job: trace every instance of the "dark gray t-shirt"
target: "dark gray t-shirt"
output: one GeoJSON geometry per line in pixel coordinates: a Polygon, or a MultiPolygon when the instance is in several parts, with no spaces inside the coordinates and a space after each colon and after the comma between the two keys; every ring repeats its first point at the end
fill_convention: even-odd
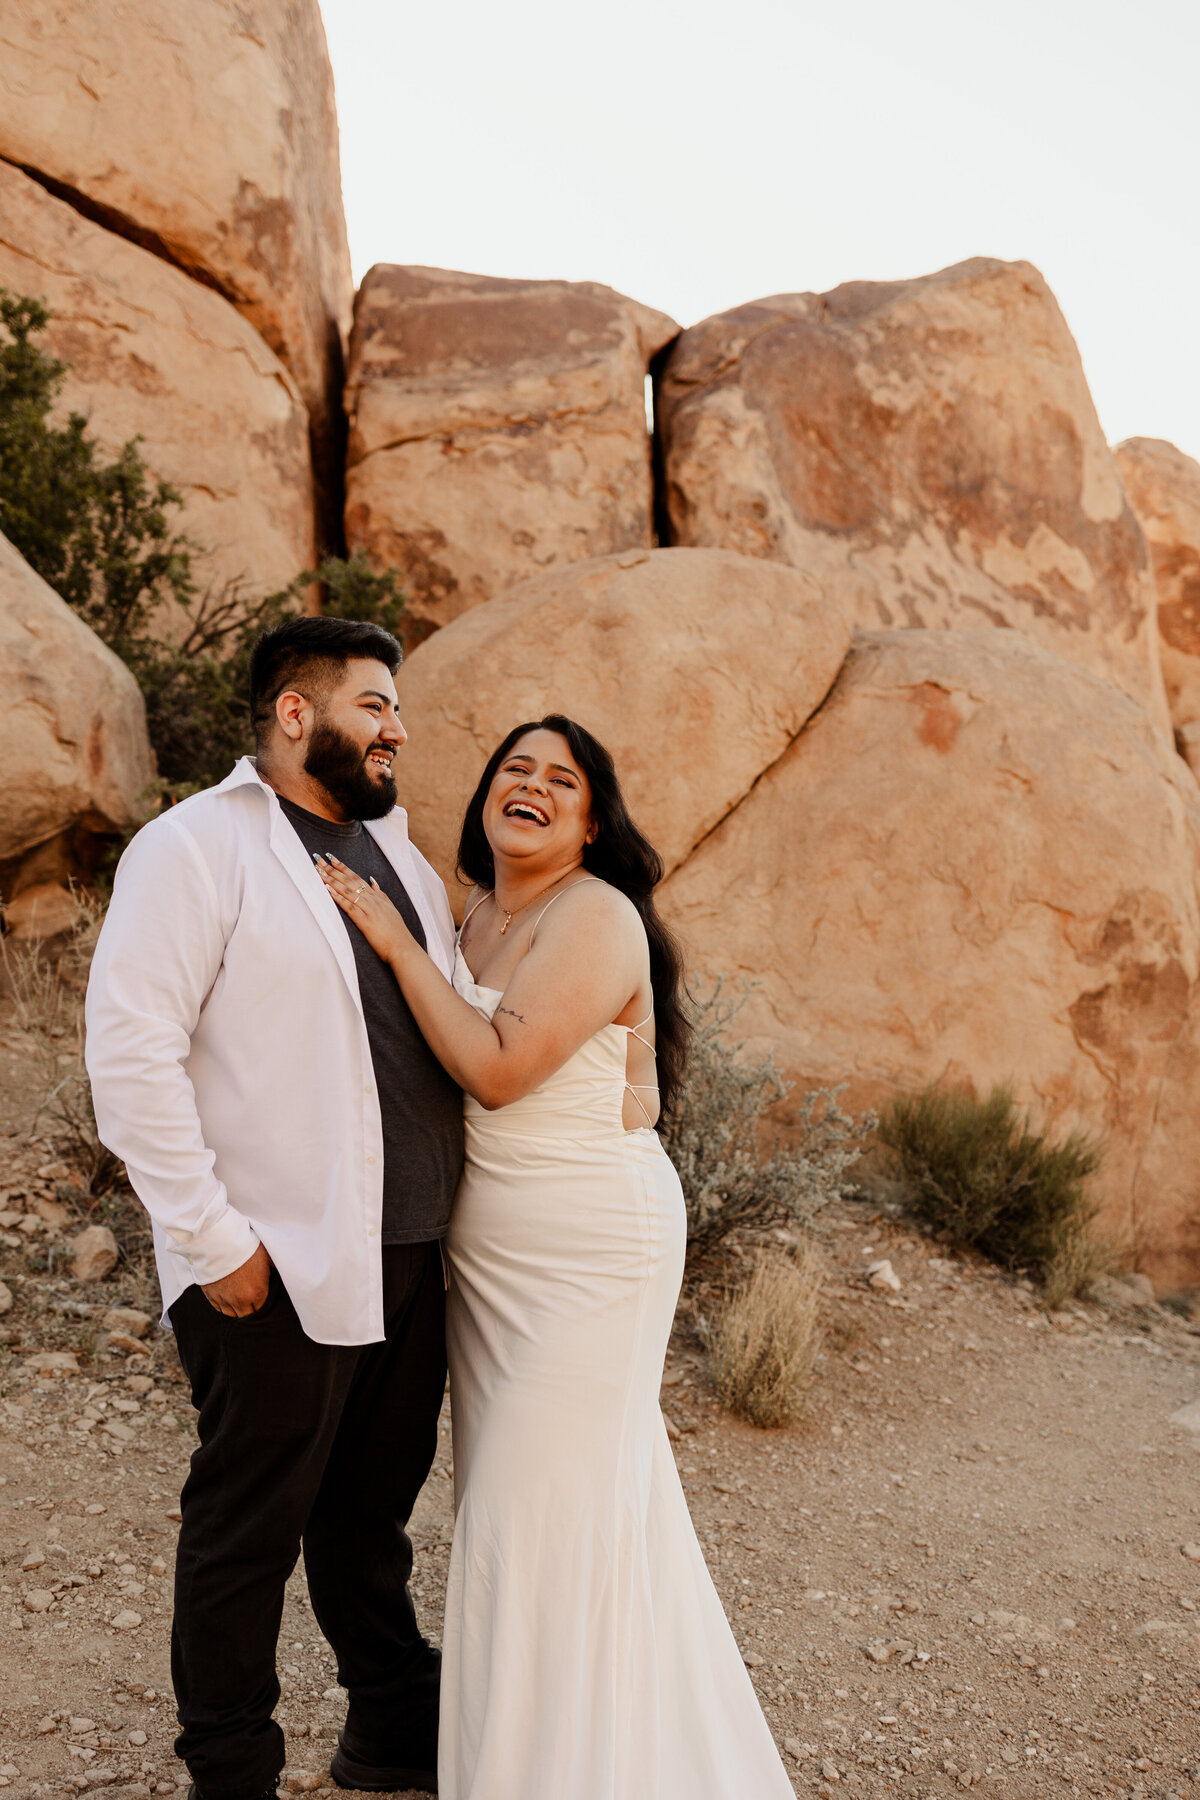
{"type": "MultiPolygon", "coordinates": [[[[423,1242],[444,1237],[463,1164],[464,1142],[461,1090],[431,1053],[418,1028],[390,967],[375,953],[349,914],[341,913],[353,950],[382,1118],[384,1149],[382,1243],[391,1244],[423,1242]]],[[[360,821],[330,822],[281,797],[283,811],[310,854],[331,852],[364,880],[376,879],[423,948],[427,941],[418,915],[393,865],[360,821]]]]}

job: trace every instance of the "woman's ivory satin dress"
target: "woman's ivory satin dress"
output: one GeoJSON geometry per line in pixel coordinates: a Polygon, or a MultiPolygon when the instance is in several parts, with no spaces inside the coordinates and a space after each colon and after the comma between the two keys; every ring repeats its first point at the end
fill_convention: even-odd
{"type": "MultiPolygon", "coordinates": [[[[491,1113],[466,1100],[467,1161],[449,1235],[448,1331],[457,1513],[444,1626],[439,1782],[442,1800],[791,1800],[792,1790],[695,1537],[659,1407],[660,1380],[683,1269],[686,1217],[678,1178],[654,1131],[623,1128],[627,1030],[611,1024],[600,1031],[536,1092],[491,1113]]],[[[487,1018],[501,995],[475,983],[459,952],[454,986],[487,1018]]]]}

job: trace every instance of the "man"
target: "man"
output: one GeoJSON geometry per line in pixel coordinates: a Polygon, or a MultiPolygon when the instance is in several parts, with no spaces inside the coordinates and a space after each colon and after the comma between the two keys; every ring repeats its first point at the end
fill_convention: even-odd
{"type": "Polygon", "coordinates": [[[255,649],[249,678],[258,758],[243,758],[224,782],[168,810],[137,835],[122,860],[89,981],[87,1062],[101,1139],[121,1158],[152,1220],[163,1298],[197,1407],[199,1442],[182,1496],[171,1651],[184,1757],[199,1800],[254,1800],[273,1793],[284,1761],[275,1661],[285,1585],[302,1545],[314,1615],[335,1651],[349,1707],[331,1770],[342,1787],[436,1792],[438,1654],[418,1631],[408,1587],[413,1552],[404,1527],[433,1460],[445,1375],[441,1242],[462,1163],[461,1095],[422,1041],[394,978],[321,884],[313,859],[331,851],[365,881],[378,880],[442,970],[450,974],[454,930],[443,886],[409,841],[390,766],[404,741],[393,677],[402,653],[394,637],[371,624],[305,616],[267,633],[255,649]]]}

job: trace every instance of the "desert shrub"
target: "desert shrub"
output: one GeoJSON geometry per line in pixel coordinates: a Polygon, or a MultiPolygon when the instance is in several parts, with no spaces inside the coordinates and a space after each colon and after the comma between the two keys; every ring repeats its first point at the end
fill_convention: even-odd
{"type": "Polygon", "coordinates": [[[42,302],[0,289],[0,527],[19,553],[133,671],[145,697],[149,733],[163,783],[176,794],[219,781],[253,742],[246,692],[249,657],[258,634],[304,606],[308,590],[320,583],[326,612],[374,621],[396,632],[405,611],[396,571],[372,572],[362,555],[349,560],[331,556],[275,593],[254,594],[241,582],[202,589],[197,572],[204,550],[175,526],[183,498],[175,488],[150,476],[135,439],[125,444],[113,461],[104,460],[78,412],[59,427],[49,421],[68,369],[37,343],[51,316],[42,302]]]}
{"type": "Polygon", "coordinates": [[[0,289],[0,528],[34,569],[121,654],[120,645],[136,633],[147,609],[172,601],[186,608],[195,598],[191,541],[171,528],[171,517],[181,504],[177,489],[149,477],[135,440],[126,444],[113,462],[103,461],[80,413],[72,412],[64,426],[51,425],[50,416],[69,367],[43,351],[37,342],[51,314],[41,302],[0,289]]]}
{"type": "Polygon", "coordinates": [[[790,1425],[800,1416],[820,1343],[821,1262],[812,1248],[804,1248],[794,1258],[762,1253],[755,1259],[748,1278],[727,1298],[717,1315],[710,1342],[711,1363],[717,1394],[727,1408],[761,1428],[790,1425]]]}
{"type": "Polygon", "coordinates": [[[0,936],[0,955],[12,1000],[16,1024],[24,1039],[25,1072],[32,1103],[26,1128],[31,1134],[39,1128],[51,1136],[60,1155],[70,1164],[79,1190],[89,1198],[111,1188],[121,1165],[99,1141],[84,1062],[84,1002],[88,973],[103,916],[101,905],[78,892],[79,911],[71,931],[53,942],[53,949],[36,943],[20,944],[0,936]]]}
{"type": "Polygon", "coordinates": [[[713,1250],[734,1231],[809,1224],[823,1206],[854,1191],[846,1172],[859,1158],[873,1118],[853,1119],[837,1105],[838,1090],[818,1090],[807,1094],[794,1110],[794,1141],[764,1156],[762,1146],[766,1114],[790,1092],[770,1058],[748,1062],[740,1042],[729,1040],[729,1031],[745,999],[728,1000],[719,980],[708,995],[692,1001],[693,1034],[684,1086],[660,1135],[681,1179],[686,1202],[689,1257],[697,1258],[713,1250]]]}
{"type": "Polygon", "coordinates": [[[1088,1182],[1102,1162],[1100,1145],[1077,1132],[1056,1143],[1032,1128],[1028,1115],[1018,1108],[1010,1087],[1002,1085],[980,1100],[965,1090],[930,1089],[892,1101],[879,1119],[878,1136],[889,1172],[896,1179],[908,1210],[953,1245],[974,1247],[1003,1267],[1027,1269],[1060,1299],[1085,1287],[1098,1270],[1104,1247],[1093,1244],[1088,1231],[1099,1207],[1088,1196],[1088,1182]]]}

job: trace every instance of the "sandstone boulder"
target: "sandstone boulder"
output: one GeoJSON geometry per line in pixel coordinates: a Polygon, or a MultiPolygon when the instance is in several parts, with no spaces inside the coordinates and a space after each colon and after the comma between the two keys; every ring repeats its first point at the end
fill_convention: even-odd
{"type": "Polygon", "coordinates": [[[828,700],[795,742],[664,886],[664,905],[699,972],[755,982],[738,1023],[756,1053],[771,1051],[800,1090],[848,1081],[847,1104],[862,1106],[934,1081],[969,1085],[981,1093],[1007,1080],[1048,1126],[1102,1133],[1108,1148],[1099,1181],[1108,1225],[1155,1282],[1200,1277],[1200,1136],[1195,1129],[1197,985],[1200,921],[1195,785],[1136,703],[1105,682],[1012,631],[865,633],[854,648],[828,700]]]}
{"type": "Polygon", "coordinates": [[[414,614],[429,629],[547,568],[653,543],[652,484],[643,386],[651,358],[678,330],[672,321],[596,283],[504,280],[435,269],[379,265],[367,275],[356,303],[347,393],[350,428],[345,527],[350,548],[403,568],[414,614]]]}
{"type": "Polygon", "coordinates": [[[685,332],[666,358],[659,398],[671,542],[724,547],[813,570],[859,629],[1009,626],[1113,681],[1146,704],[1157,726],[1167,729],[1154,619],[1154,590],[1146,548],[1096,416],[1075,345],[1045,280],[1030,265],[977,259],[916,281],[847,284],[827,294],[779,295],[710,319],[685,332]]]}
{"type": "Polygon", "coordinates": [[[1160,654],[1169,707],[1178,743],[1194,772],[1200,772],[1200,464],[1164,440],[1136,438],[1117,446],[1116,457],[1132,507],[1150,547],[1157,590],[1160,654]]]}
{"type": "Polygon", "coordinates": [[[763,769],[776,760],[828,692],[849,645],[849,630],[812,580],[795,571],[718,551],[632,551],[553,570],[462,616],[426,642],[405,662],[397,678],[402,718],[410,734],[396,772],[415,840],[461,900],[453,869],[463,812],[490,753],[513,726],[551,711],[565,712],[597,735],[613,754],[634,817],[671,869],[743,798],[763,769]]]}
{"type": "Polygon", "coordinates": [[[151,471],[179,488],[184,498],[183,525],[212,556],[197,562],[197,573],[207,582],[239,581],[256,591],[284,585],[313,559],[313,502],[306,413],[291,376],[250,325],[218,294],[147,251],[99,227],[21,173],[0,161],[0,286],[45,299],[54,315],[44,343],[71,366],[61,409],[82,411],[93,434],[110,456],[135,435],[151,471]]]}
{"type": "Polygon", "coordinates": [[[6,0],[0,77],[0,156],[34,173],[107,228],[189,272],[230,301],[290,370],[320,430],[337,421],[353,289],[342,204],[334,90],[317,0],[125,0],[99,7],[86,0],[6,0]]]}
{"type": "Polygon", "coordinates": [[[138,820],[156,776],[141,694],[129,670],[0,536],[0,874],[7,894],[34,884],[18,875],[30,853],[59,839],[126,828],[138,820]]]}
{"type": "Polygon", "coordinates": [[[57,882],[38,882],[31,886],[22,888],[19,894],[2,909],[6,936],[16,941],[42,942],[72,930],[81,915],[79,905],[69,890],[57,882]]]}
{"type": "Polygon", "coordinates": [[[113,1232],[106,1226],[94,1225],[85,1228],[71,1241],[72,1257],[71,1273],[74,1279],[81,1282],[92,1282],[104,1279],[113,1271],[119,1259],[119,1250],[113,1232]]]}

